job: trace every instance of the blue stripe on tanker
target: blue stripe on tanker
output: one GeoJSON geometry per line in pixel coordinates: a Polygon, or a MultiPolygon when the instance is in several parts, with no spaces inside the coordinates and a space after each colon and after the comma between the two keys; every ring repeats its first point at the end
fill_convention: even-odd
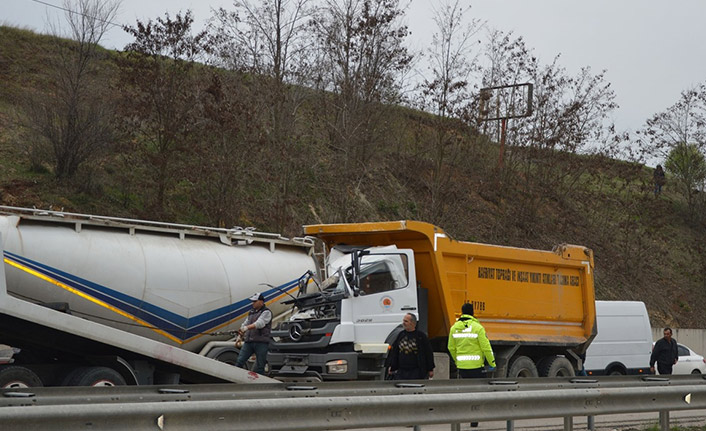
{"type": "MultiPolygon", "coordinates": [[[[244,315],[250,310],[251,302],[246,299],[188,318],[179,315],[170,311],[136,298],[74,275],[24,257],[8,251],[4,251],[5,257],[15,262],[33,269],[39,273],[104,302],[146,322],[182,340],[192,338],[197,333],[204,332],[244,315]]],[[[282,290],[270,289],[262,292],[267,302],[281,294],[281,290],[288,291],[298,286],[296,279],[278,287],[282,290]]]]}

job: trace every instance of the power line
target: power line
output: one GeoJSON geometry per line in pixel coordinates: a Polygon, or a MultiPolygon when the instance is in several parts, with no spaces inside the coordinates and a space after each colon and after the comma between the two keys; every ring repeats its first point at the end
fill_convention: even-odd
{"type": "Polygon", "coordinates": [[[32,1],[47,6],[67,12],[72,14],[79,15],[92,19],[121,28],[124,27],[120,24],[114,23],[114,22],[102,19],[98,17],[88,15],[84,13],[75,11],[64,7],[53,4],[40,0],[30,0],[32,1]]]}

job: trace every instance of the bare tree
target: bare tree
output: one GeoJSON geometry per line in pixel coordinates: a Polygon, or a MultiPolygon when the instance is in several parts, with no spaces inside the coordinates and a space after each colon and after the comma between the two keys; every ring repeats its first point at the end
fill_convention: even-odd
{"type": "Polygon", "coordinates": [[[403,44],[410,31],[401,23],[404,13],[399,0],[326,0],[323,6],[318,10],[313,23],[318,44],[317,71],[317,87],[320,95],[316,118],[325,136],[325,143],[332,155],[329,162],[335,165],[336,179],[331,181],[329,193],[336,202],[334,206],[336,214],[332,218],[341,219],[348,218],[354,209],[354,201],[365,202],[361,187],[363,182],[383,159],[384,149],[388,140],[386,124],[390,121],[391,104],[401,101],[402,78],[409,67],[412,57],[403,44]]]}
{"type": "Polygon", "coordinates": [[[583,68],[576,76],[569,76],[555,59],[552,64],[539,68],[533,80],[535,84],[534,113],[532,117],[516,121],[517,126],[513,130],[513,144],[522,167],[524,194],[532,203],[524,206],[530,220],[543,196],[562,197],[575,190],[588,164],[575,156],[581,154],[600,153],[602,146],[612,139],[614,128],[608,121],[608,116],[617,106],[614,93],[605,79],[604,71],[594,76],[588,68],[583,68]]]}
{"type": "Polygon", "coordinates": [[[665,159],[675,146],[684,143],[695,144],[701,152],[706,146],[706,84],[701,84],[692,88],[682,91],[679,100],[663,112],[657,113],[647,120],[645,126],[637,132],[639,143],[645,158],[661,160],[665,159]]]}
{"type": "Polygon", "coordinates": [[[470,7],[464,9],[459,0],[443,2],[439,9],[434,9],[434,21],[436,28],[428,53],[430,74],[421,85],[420,108],[435,114],[432,141],[428,147],[433,168],[427,181],[429,193],[427,218],[434,223],[441,223],[444,212],[444,205],[450,194],[450,184],[454,171],[453,167],[463,150],[464,141],[461,137],[468,132],[460,120],[470,99],[469,80],[476,66],[477,48],[479,41],[474,38],[483,25],[476,19],[466,19],[470,7]]]}
{"type": "Polygon", "coordinates": [[[200,114],[198,95],[200,90],[195,72],[197,59],[208,49],[205,32],[192,34],[193,16],[188,10],[185,14],[178,13],[173,19],[168,15],[146,23],[138,21],[135,27],[125,26],[124,30],[131,34],[136,40],[126,47],[127,56],[120,58],[122,107],[125,120],[124,128],[137,143],[148,163],[155,168],[151,170],[157,194],[150,205],[157,212],[163,211],[168,187],[174,182],[173,164],[177,154],[187,148],[200,114]]]}
{"type": "MultiPolygon", "coordinates": [[[[616,108],[615,95],[605,77],[605,71],[595,74],[588,68],[583,68],[575,75],[569,75],[559,63],[560,56],[556,56],[551,63],[542,66],[532,50],[528,49],[521,37],[516,38],[510,33],[491,31],[483,74],[483,86],[509,85],[529,82],[534,84],[533,113],[531,117],[513,119],[507,122],[507,144],[508,148],[502,186],[510,186],[523,191],[512,204],[511,221],[528,229],[536,229],[537,212],[548,200],[562,200],[581,187],[581,182],[590,178],[585,171],[591,164],[587,158],[588,154],[600,155],[613,148],[617,135],[609,119],[610,113],[616,108]]],[[[500,132],[497,125],[491,123],[482,127],[489,136],[497,136],[500,132]]]]}
{"type": "Polygon", "coordinates": [[[241,216],[248,211],[252,211],[253,203],[246,197],[253,193],[259,180],[258,169],[262,166],[256,156],[259,144],[258,136],[261,129],[252,99],[257,97],[237,75],[220,70],[210,70],[207,75],[208,83],[201,98],[203,106],[203,117],[196,127],[201,138],[194,143],[188,170],[190,181],[194,186],[191,200],[197,211],[206,215],[209,223],[222,227],[230,227],[242,224],[241,216]]]}
{"type": "Polygon", "coordinates": [[[31,98],[27,103],[27,126],[52,147],[54,173],[57,178],[63,179],[72,178],[81,165],[107,147],[111,139],[111,109],[106,97],[107,88],[101,84],[97,78],[99,71],[98,63],[102,55],[99,49],[99,43],[116,15],[120,2],[113,0],[65,0],[64,5],[66,12],[65,19],[69,29],[66,34],[71,40],[64,40],[57,24],[52,25],[52,31],[56,37],[54,47],[57,54],[51,58],[57,59],[48,68],[48,91],[31,98]]]}
{"type": "Polygon", "coordinates": [[[271,185],[272,190],[267,194],[270,206],[274,211],[277,229],[282,231],[292,218],[292,206],[298,202],[296,184],[300,181],[297,165],[306,161],[300,145],[301,131],[297,128],[298,114],[306,94],[303,86],[308,82],[310,71],[307,60],[311,45],[308,37],[309,0],[276,0],[259,4],[246,0],[234,2],[235,10],[230,12],[222,8],[215,12],[212,33],[217,44],[219,56],[223,64],[234,70],[251,74],[254,78],[251,84],[258,89],[253,93],[259,95],[253,101],[260,106],[263,117],[259,124],[263,126],[264,142],[271,156],[261,172],[267,173],[262,183],[271,185]]]}

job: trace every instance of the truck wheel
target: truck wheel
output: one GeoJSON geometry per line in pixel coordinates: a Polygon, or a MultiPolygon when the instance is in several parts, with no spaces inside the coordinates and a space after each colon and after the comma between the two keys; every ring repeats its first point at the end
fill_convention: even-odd
{"type": "MultiPolygon", "coordinates": [[[[218,354],[213,358],[218,361],[223,362],[235,366],[240,353],[232,350],[227,350],[218,354]]],[[[255,369],[255,363],[254,354],[246,361],[245,367],[247,370],[252,371],[255,369]]],[[[265,374],[268,374],[270,370],[268,363],[266,361],[265,368],[265,374]]]]}
{"type": "Polygon", "coordinates": [[[513,359],[507,373],[507,378],[530,377],[538,377],[538,372],[536,367],[533,361],[529,357],[523,356],[518,356],[513,359]]]}
{"type": "Polygon", "coordinates": [[[0,388],[6,389],[9,388],[18,388],[41,387],[43,386],[41,379],[32,371],[24,367],[18,366],[10,366],[0,369],[0,388]]]}
{"type": "Polygon", "coordinates": [[[571,377],[575,376],[575,371],[569,360],[563,357],[554,356],[546,358],[539,363],[539,370],[540,376],[547,377],[571,377]]]}
{"type": "Polygon", "coordinates": [[[73,370],[64,380],[63,386],[90,386],[94,387],[107,386],[121,386],[126,385],[125,379],[116,371],[110,368],[104,367],[84,367],[73,370]]]}
{"type": "Polygon", "coordinates": [[[237,352],[230,350],[226,350],[217,355],[214,359],[218,361],[223,362],[230,365],[236,365],[239,354],[237,352]]]}

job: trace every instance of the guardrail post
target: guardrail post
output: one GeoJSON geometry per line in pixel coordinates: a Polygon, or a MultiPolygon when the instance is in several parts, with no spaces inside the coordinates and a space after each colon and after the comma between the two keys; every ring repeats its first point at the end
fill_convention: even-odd
{"type": "Polygon", "coordinates": [[[590,415],[592,416],[587,416],[587,427],[589,431],[595,431],[595,416],[590,415]]]}
{"type": "Polygon", "coordinates": [[[661,411],[659,412],[659,416],[660,430],[663,431],[670,431],[669,424],[669,411],[661,411]]]}
{"type": "Polygon", "coordinates": [[[569,416],[570,417],[564,417],[564,431],[573,431],[573,417],[569,416]]]}
{"type": "Polygon", "coordinates": [[[514,431],[514,421],[512,420],[508,420],[507,423],[507,431],[514,431]]]}

